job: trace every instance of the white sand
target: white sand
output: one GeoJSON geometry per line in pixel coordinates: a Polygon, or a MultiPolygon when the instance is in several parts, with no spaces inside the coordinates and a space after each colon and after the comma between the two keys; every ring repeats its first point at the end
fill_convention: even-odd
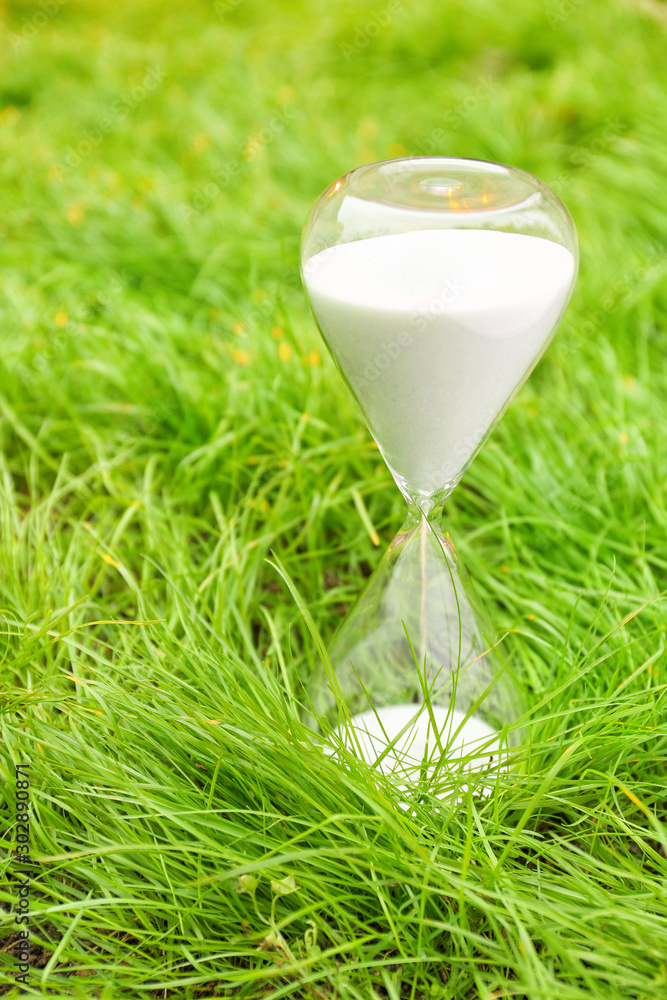
{"type": "MultiPolygon", "coordinates": [[[[387,707],[377,710],[377,715],[371,710],[352,717],[351,723],[356,735],[363,758],[367,763],[372,764],[382,752],[407,725],[406,732],[397,740],[396,744],[378,766],[384,773],[403,772],[420,766],[428,743],[429,757],[436,760],[441,756],[433,727],[427,710],[422,706],[417,719],[411,723],[421,706],[410,704],[387,707]]],[[[489,725],[474,716],[468,719],[457,734],[465,715],[458,710],[448,711],[441,707],[433,706],[432,710],[442,745],[448,760],[455,761],[470,754],[476,755],[471,765],[476,768],[488,765],[499,748],[498,739],[491,741],[494,731],[489,725]],[[481,745],[485,747],[484,753],[479,752],[481,745]]]]}
{"type": "Polygon", "coordinates": [[[426,497],[457,481],[495,419],[544,349],[567,302],[575,270],[575,260],[568,249],[547,239],[492,230],[434,229],[373,237],[331,247],[313,256],[304,266],[305,281],[312,307],[325,339],[361,405],[380,450],[401,488],[426,497]]]}
{"type": "MultiPolygon", "coordinates": [[[[406,791],[421,777],[421,767],[425,750],[428,746],[427,776],[431,777],[440,765],[441,752],[427,710],[421,705],[410,704],[386,707],[373,711],[361,713],[353,717],[351,722],[356,738],[356,745],[349,732],[346,737],[347,746],[371,765],[407,725],[406,731],[377,766],[379,770],[395,779],[399,789],[406,791]],[[417,720],[410,722],[419,711],[417,720]]],[[[489,785],[498,769],[507,766],[503,760],[500,740],[494,730],[483,721],[473,716],[461,726],[465,717],[462,712],[433,706],[432,711],[440,737],[440,744],[445,755],[445,764],[439,773],[463,768],[466,773],[489,772],[488,783],[476,780],[476,789],[481,796],[488,794],[489,785]]],[[[459,794],[465,794],[468,785],[464,784],[459,786],[459,794]]],[[[449,798],[448,792],[439,792],[438,798],[449,798]]],[[[403,809],[410,809],[408,802],[400,802],[403,809]]],[[[333,750],[325,751],[334,754],[333,750]]]]}

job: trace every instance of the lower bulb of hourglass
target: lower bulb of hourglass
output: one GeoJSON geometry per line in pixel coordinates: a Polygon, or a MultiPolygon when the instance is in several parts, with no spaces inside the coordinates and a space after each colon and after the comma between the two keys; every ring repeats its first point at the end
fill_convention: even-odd
{"type": "Polygon", "coordinates": [[[504,759],[508,728],[520,715],[519,696],[509,673],[501,664],[483,614],[476,603],[450,540],[423,515],[416,524],[408,525],[397,536],[358,601],[338,631],[330,650],[331,676],[320,675],[311,685],[310,697],[315,713],[337,742],[406,787],[421,779],[460,778],[462,773],[476,776],[476,788],[484,785],[479,772],[495,773],[504,759]]]}

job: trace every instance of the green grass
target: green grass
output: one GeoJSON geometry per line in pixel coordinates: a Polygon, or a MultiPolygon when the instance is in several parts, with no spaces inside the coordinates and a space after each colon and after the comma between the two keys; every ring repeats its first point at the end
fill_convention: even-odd
{"type": "MultiPolygon", "coordinates": [[[[667,746],[665,637],[667,574],[667,264],[665,8],[659,1],[510,6],[475,0],[402,5],[368,27],[388,6],[360,3],[116,4],[74,0],[43,19],[38,5],[6,4],[0,52],[0,560],[3,828],[7,847],[13,838],[13,763],[31,760],[33,819],[32,971],[26,995],[90,997],[397,998],[572,1000],[663,1000],[667,992],[667,746]],[[515,164],[554,184],[575,217],[583,254],[578,288],[559,336],[446,507],[444,518],[500,633],[511,628],[509,652],[533,707],[525,744],[490,796],[444,806],[427,788],[406,812],[391,785],[353,758],[343,767],[317,749],[297,717],[302,684],[317,664],[317,649],[287,588],[267,558],[278,555],[327,641],[379,557],[352,493],[358,490],[384,546],[402,523],[402,501],[318,338],[299,287],[296,252],[305,213],[323,187],[351,166],[405,151],[489,158],[515,164]]],[[[6,854],[0,970],[8,991],[14,976],[16,863],[6,854]]]]}

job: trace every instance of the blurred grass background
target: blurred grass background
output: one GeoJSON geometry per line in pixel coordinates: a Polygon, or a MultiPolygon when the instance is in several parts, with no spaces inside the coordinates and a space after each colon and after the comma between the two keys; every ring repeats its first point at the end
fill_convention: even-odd
{"type": "MultiPolygon", "coordinates": [[[[34,858],[31,995],[95,996],[398,997],[660,1000],[667,990],[665,626],[666,532],[667,100],[664,89],[667,7],[660,0],[502,5],[489,2],[270,3],[242,0],[175,4],[42,1],[0,5],[0,553],[4,838],[12,842],[13,763],[31,760],[34,858]],[[327,639],[381,555],[359,513],[359,496],[384,546],[403,521],[402,501],[321,345],[300,291],[297,258],[300,230],[311,203],[334,177],[365,161],[426,153],[480,157],[517,165],[551,184],[574,214],[583,261],[574,301],[552,347],[447,505],[445,519],[499,630],[512,629],[510,653],[535,705],[529,745],[489,799],[445,806],[424,788],[408,813],[396,809],[396,793],[361,764],[338,767],[311,745],[298,720],[299,683],[313,668],[317,654],[285,586],[266,558],[278,554],[327,639]]],[[[0,964],[6,991],[15,980],[15,862],[5,854],[0,964]]]]}

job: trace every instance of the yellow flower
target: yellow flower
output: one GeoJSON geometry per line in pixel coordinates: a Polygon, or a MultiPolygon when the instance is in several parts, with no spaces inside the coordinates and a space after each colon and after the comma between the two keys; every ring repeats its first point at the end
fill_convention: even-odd
{"type": "Polygon", "coordinates": [[[242,366],[249,365],[250,357],[248,353],[240,349],[235,349],[231,352],[231,356],[234,362],[242,366]]]}
{"type": "Polygon", "coordinates": [[[21,113],[19,109],[11,105],[4,108],[0,114],[0,126],[12,127],[18,123],[21,117],[21,113]]]}
{"type": "Polygon", "coordinates": [[[212,138],[206,133],[202,132],[196,136],[193,142],[193,147],[196,153],[204,153],[211,149],[213,142],[212,138]]]}
{"type": "Polygon", "coordinates": [[[73,227],[77,227],[81,225],[85,219],[85,214],[83,210],[76,206],[70,206],[67,210],[67,220],[73,227]]]}
{"type": "Polygon", "coordinates": [[[292,354],[292,348],[290,344],[285,342],[281,342],[279,346],[279,356],[280,360],[284,362],[288,362],[291,358],[292,354]]]}
{"type": "Polygon", "coordinates": [[[360,138],[365,142],[371,142],[378,136],[380,131],[378,122],[374,119],[368,118],[362,121],[359,126],[357,132],[360,138]]]}
{"type": "Polygon", "coordinates": [[[282,85],[275,91],[275,100],[280,105],[284,105],[292,103],[296,100],[297,96],[296,91],[289,85],[282,85]]]}
{"type": "Polygon", "coordinates": [[[66,313],[61,311],[56,314],[54,318],[55,325],[60,328],[63,328],[67,326],[69,322],[69,319],[66,313]]]}

